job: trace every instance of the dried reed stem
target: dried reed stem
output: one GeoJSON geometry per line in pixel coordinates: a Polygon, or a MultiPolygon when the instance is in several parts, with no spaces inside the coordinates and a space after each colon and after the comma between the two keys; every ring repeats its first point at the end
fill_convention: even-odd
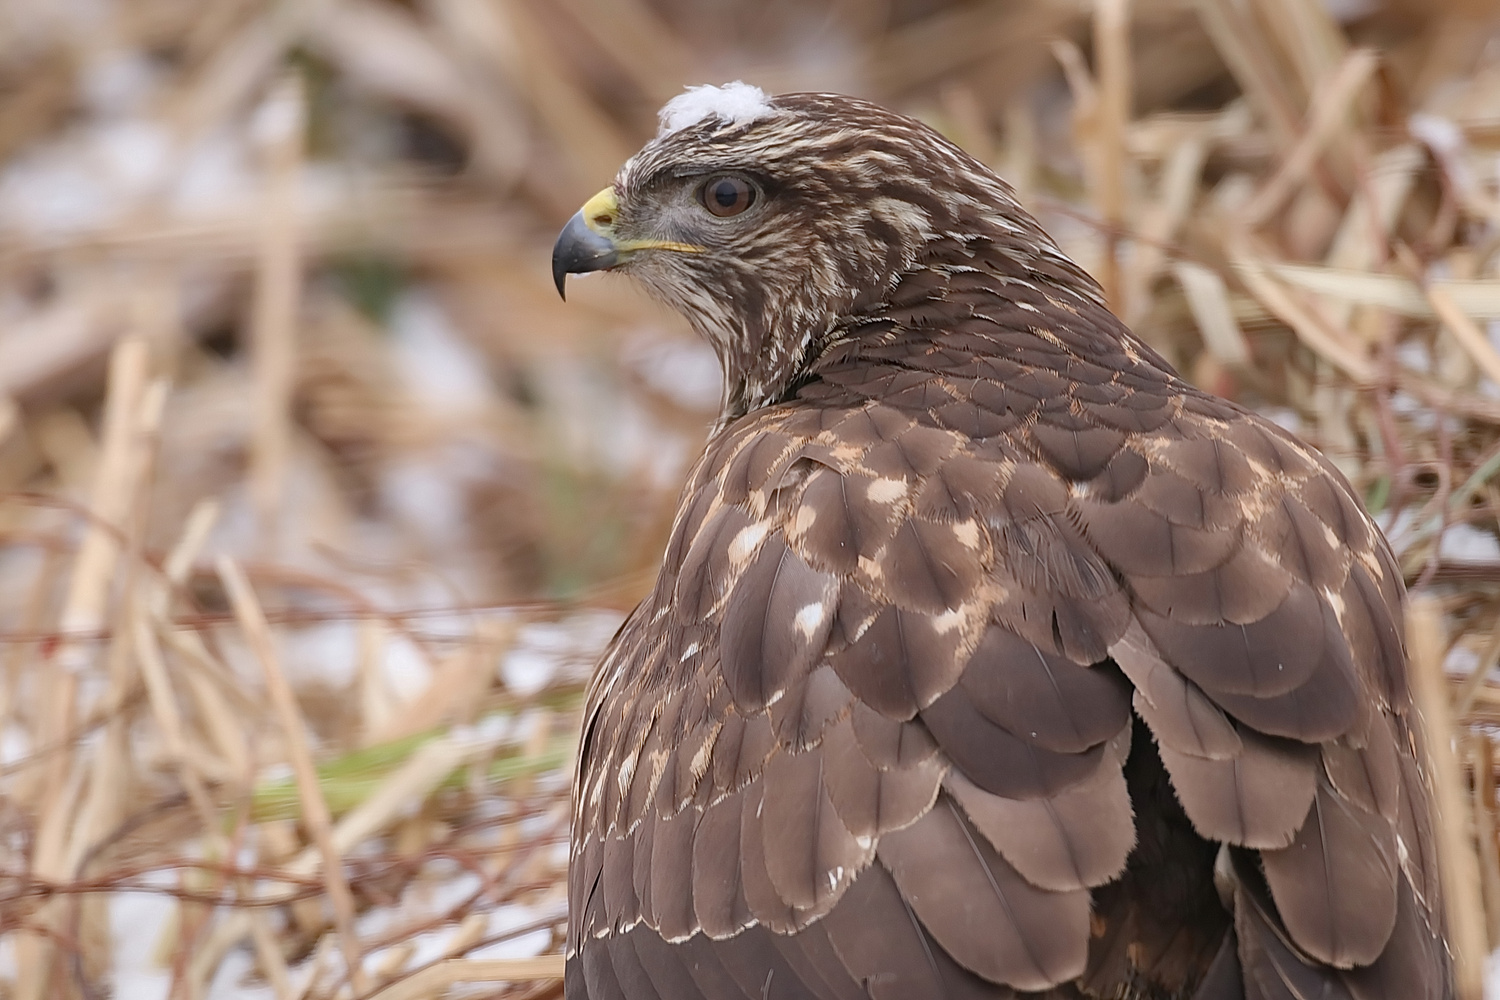
{"type": "Polygon", "coordinates": [[[252,443],[252,488],[263,529],[274,550],[280,528],[285,478],[291,438],[291,410],[296,358],[296,327],[300,279],[298,187],[303,156],[303,136],[305,129],[305,100],[299,76],[285,76],[260,110],[259,131],[267,162],[267,189],[251,323],[253,346],[256,421],[252,443]]]}
{"type": "Polygon", "coordinates": [[[354,902],[332,834],[332,818],[320,786],[305,728],[306,724],[282,669],[264,613],[245,574],[231,558],[221,556],[217,563],[218,571],[247,641],[265,673],[267,690],[283,731],[287,754],[295,775],[303,817],[323,860],[323,873],[351,983],[363,993],[366,978],[361,965],[361,952],[354,932],[354,902]]]}
{"type": "Polygon", "coordinates": [[[1490,639],[1471,674],[1460,683],[1453,695],[1453,713],[1456,718],[1464,718],[1469,712],[1475,699],[1485,682],[1500,660],[1500,631],[1497,631],[1490,639]]]}
{"type": "Polygon", "coordinates": [[[562,955],[544,955],[533,958],[509,959],[450,959],[385,988],[373,996],[370,1000],[418,1000],[423,997],[435,995],[458,983],[493,983],[564,978],[564,961],[562,955]]]}
{"type": "Polygon", "coordinates": [[[1275,315],[1293,329],[1301,341],[1317,355],[1339,368],[1358,385],[1369,385],[1375,381],[1375,369],[1362,350],[1350,342],[1348,337],[1332,327],[1323,315],[1317,303],[1301,301],[1279,284],[1262,262],[1253,255],[1241,244],[1232,251],[1232,260],[1238,273],[1252,293],[1275,315]]]}
{"type": "Polygon", "coordinates": [[[1265,41],[1240,4],[1232,0],[1194,0],[1202,24],[1220,55],[1248,98],[1268,123],[1279,145],[1289,145],[1296,132],[1297,112],[1294,100],[1286,91],[1278,73],[1276,62],[1267,50],[1265,41]]]}
{"type": "MultiPolygon", "coordinates": [[[[133,335],[120,340],[112,354],[104,416],[103,444],[90,496],[91,519],[85,527],[59,620],[64,637],[98,631],[106,620],[109,590],[121,551],[120,530],[135,499],[142,455],[138,440],[146,382],[148,355],[145,339],[133,335]]],[[[117,779],[102,773],[94,774],[92,786],[85,754],[59,752],[49,766],[39,769],[40,786],[32,791],[40,803],[41,837],[32,860],[31,874],[40,879],[62,881],[73,877],[89,837],[110,821],[104,802],[117,779]]],[[[42,731],[44,742],[62,742],[79,719],[79,679],[90,667],[94,647],[85,641],[65,638],[59,645],[45,692],[48,706],[42,731]]],[[[52,938],[23,936],[17,947],[19,1000],[40,1000],[49,993],[56,952],[52,938]]],[[[57,900],[43,907],[33,922],[40,928],[55,930],[64,910],[57,900]]],[[[153,402],[158,419],[160,399],[153,402]]],[[[104,754],[106,764],[117,756],[104,754]]]]}
{"type": "Polygon", "coordinates": [[[1500,844],[1496,838],[1496,789],[1494,744],[1488,732],[1476,731],[1469,734],[1466,741],[1470,759],[1470,771],[1474,778],[1473,803],[1482,893],[1488,929],[1488,946],[1492,949],[1500,945],[1500,844]]]}
{"type": "Polygon", "coordinates": [[[1348,55],[1327,86],[1317,89],[1306,125],[1278,169],[1264,184],[1244,210],[1245,225],[1250,229],[1258,226],[1285,203],[1307,180],[1309,174],[1331,140],[1347,126],[1350,109],[1379,64],[1375,52],[1359,50],[1348,55]]]}
{"type": "Polygon", "coordinates": [[[1470,813],[1464,779],[1454,746],[1456,734],[1443,665],[1445,650],[1441,606],[1435,598],[1417,593],[1410,599],[1407,618],[1410,647],[1410,677],[1414,702],[1419,714],[1425,742],[1437,816],[1436,825],[1450,948],[1454,956],[1460,1000],[1481,1000],[1484,960],[1489,951],[1480,886],[1480,871],[1471,834],[1473,818],[1470,813]]]}
{"type": "Polygon", "coordinates": [[[1446,330],[1450,332],[1478,367],[1495,385],[1500,386],[1500,356],[1486,335],[1470,317],[1460,310],[1447,290],[1435,284],[1428,283],[1423,287],[1426,297],[1446,330]]]}
{"type": "Polygon", "coordinates": [[[1099,188],[1096,200],[1106,226],[1101,284],[1112,309],[1123,316],[1128,312],[1120,262],[1120,236],[1125,224],[1125,175],[1127,159],[1126,136],[1131,110],[1132,87],[1129,42],[1129,0],[1095,0],[1094,37],[1099,98],[1099,112],[1096,132],[1099,188]]]}
{"type": "Polygon", "coordinates": [[[1189,307],[1207,348],[1219,362],[1232,367],[1247,367],[1253,359],[1244,333],[1235,317],[1225,282],[1216,272],[1195,263],[1183,261],[1174,265],[1173,272],[1182,288],[1189,307]]]}
{"type": "MultiPolygon", "coordinates": [[[[104,416],[100,459],[90,497],[91,518],[80,544],[60,622],[60,631],[86,633],[97,631],[104,622],[108,590],[121,549],[119,534],[134,495],[135,426],[147,378],[148,348],[144,338],[134,334],[119,341],[111,355],[108,389],[104,416]]],[[[72,671],[85,668],[88,646],[68,642],[58,649],[59,664],[72,671]]]]}

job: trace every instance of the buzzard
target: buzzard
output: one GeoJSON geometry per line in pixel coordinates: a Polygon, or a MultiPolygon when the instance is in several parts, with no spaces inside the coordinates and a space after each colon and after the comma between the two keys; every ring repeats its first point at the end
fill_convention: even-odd
{"type": "Polygon", "coordinates": [[[604,653],[588,695],[572,816],[566,992],[570,1000],[972,1000],[1024,996],[1126,1000],[1436,1000],[1452,995],[1428,789],[1408,691],[1401,625],[1403,582],[1390,549],[1343,477],[1314,450],[1255,414],[1192,387],[1106,309],[1099,286],[1055,245],[994,173],[924,125],[862,101],[823,93],[775,96],[738,84],[692,90],[666,105],[660,131],[565,227],[554,249],[554,276],[617,268],[681,311],[718,351],[725,378],[722,416],[685,486],[657,582],[604,653]]]}

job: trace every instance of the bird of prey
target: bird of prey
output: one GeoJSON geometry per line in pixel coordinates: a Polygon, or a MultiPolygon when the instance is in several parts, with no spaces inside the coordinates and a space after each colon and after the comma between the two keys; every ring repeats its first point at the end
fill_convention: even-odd
{"type": "Polygon", "coordinates": [[[734,84],[690,90],[663,109],[660,132],[562,230],[552,260],[560,292],[567,273],[618,269],[682,312],[718,352],[725,380],[722,414],[683,491],[658,579],[604,653],[588,695],[574,793],[565,992],[569,1000],[972,1000],[1027,996],[1121,1000],[1438,1000],[1452,995],[1428,787],[1406,676],[1398,563],[1347,482],[1319,453],[1256,414],[1194,388],[1107,310],[1099,286],[1056,246],[995,174],[925,125],[862,101],[823,93],[774,96],[734,84]]]}

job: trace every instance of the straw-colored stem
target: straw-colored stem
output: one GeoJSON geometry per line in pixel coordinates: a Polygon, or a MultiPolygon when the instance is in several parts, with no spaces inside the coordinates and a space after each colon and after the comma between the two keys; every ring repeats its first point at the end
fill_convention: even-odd
{"type": "Polygon", "coordinates": [[[1494,745],[1488,733],[1479,731],[1470,733],[1466,741],[1468,747],[1473,778],[1473,806],[1484,902],[1488,932],[1488,946],[1492,949],[1500,945],[1500,844],[1496,838],[1496,796],[1494,745]]]}
{"type": "Polygon", "coordinates": [[[564,961],[562,955],[546,955],[533,958],[505,959],[450,959],[389,986],[373,996],[370,1000],[412,1000],[437,994],[458,983],[493,983],[564,978],[564,961]]]}
{"type": "Polygon", "coordinates": [[[1423,289],[1434,312],[1442,322],[1444,327],[1455,339],[1489,380],[1500,387],[1500,354],[1477,324],[1459,308],[1445,289],[1435,284],[1427,284],[1423,289]]]}
{"type": "MultiPolygon", "coordinates": [[[[148,361],[146,342],[140,336],[129,336],[118,342],[111,359],[101,455],[90,496],[90,518],[78,551],[60,619],[63,636],[97,632],[105,622],[109,589],[121,551],[120,530],[134,499],[140,454],[137,439],[148,361]]],[[[59,752],[44,770],[42,828],[52,833],[40,842],[31,862],[33,876],[60,881],[72,877],[88,840],[112,819],[104,801],[112,796],[118,776],[98,772],[88,783],[89,768],[81,755],[59,752]]],[[[91,642],[66,639],[59,644],[45,693],[49,700],[43,742],[55,743],[65,739],[79,716],[79,678],[91,665],[94,650],[91,642]]],[[[48,991],[55,944],[49,939],[30,939],[19,955],[23,971],[16,994],[20,1000],[41,1000],[48,991]]],[[[44,907],[33,923],[54,928],[63,911],[55,901],[44,907]]],[[[117,754],[110,752],[99,758],[112,771],[117,754]]],[[[120,742],[115,728],[110,751],[120,742]]]]}
{"type": "Polygon", "coordinates": [[[1369,80],[1378,64],[1377,56],[1369,50],[1357,50],[1346,59],[1326,86],[1317,90],[1306,125],[1278,169],[1244,209],[1245,226],[1256,227],[1282,206],[1299,187],[1307,182],[1311,171],[1321,154],[1346,125],[1351,106],[1369,80]]]}
{"type": "Polygon", "coordinates": [[[1094,39],[1100,100],[1097,137],[1100,186],[1096,196],[1106,227],[1101,283],[1111,308],[1118,314],[1125,315],[1128,305],[1125,301],[1120,259],[1120,234],[1125,224],[1126,165],[1127,161],[1126,136],[1131,110],[1131,66],[1129,46],[1129,0],[1095,0],[1094,39]]]}
{"type": "Polygon", "coordinates": [[[1491,637],[1474,670],[1457,686],[1452,698],[1454,718],[1461,720],[1467,715],[1477,695],[1495,667],[1500,661],[1500,629],[1491,637]]]}
{"type": "Polygon", "coordinates": [[[1441,606],[1435,598],[1418,594],[1410,600],[1407,619],[1410,642],[1410,678],[1414,703],[1419,713],[1437,816],[1436,826],[1450,946],[1455,959],[1459,1000],[1481,1000],[1483,967],[1489,949],[1480,886],[1480,870],[1471,833],[1473,819],[1455,746],[1456,731],[1451,713],[1449,689],[1443,667],[1445,648],[1441,606]]]}
{"type": "Polygon", "coordinates": [[[1302,342],[1317,355],[1341,369],[1358,385],[1369,385],[1375,381],[1375,368],[1363,351],[1341,332],[1332,328],[1315,303],[1300,301],[1274,278],[1264,264],[1241,246],[1232,258],[1237,271],[1251,292],[1275,315],[1292,328],[1302,342]]]}
{"type": "Polygon", "coordinates": [[[354,931],[354,902],[332,834],[332,819],[320,786],[306,733],[306,724],[283,672],[265,616],[248,580],[235,562],[227,557],[219,557],[218,571],[247,641],[264,671],[268,695],[281,724],[287,755],[294,771],[305,822],[322,857],[323,872],[351,982],[357,990],[363,991],[365,978],[360,962],[362,957],[354,931]]]}
{"type": "Polygon", "coordinates": [[[1279,144],[1289,146],[1295,134],[1298,111],[1295,99],[1286,90],[1275,61],[1266,50],[1265,41],[1239,4],[1231,0],[1195,0],[1195,5],[1204,29],[1246,95],[1266,119],[1279,144]]]}
{"type": "MultiPolygon", "coordinates": [[[[133,494],[133,468],[135,423],[147,377],[148,349],[143,337],[131,336],[120,340],[111,355],[108,397],[106,401],[100,460],[90,496],[90,519],[78,551],[60,623],[62,632],[90,633],[97,630],[104,620],[107,592],[120,551],[120,527],[133,494]]],[[[58,651],[59,664],[70,670],[84,669],[89,651],[87,645],[64,643],[58,651]]]]}
{"type": "Polygon", "coordinates": [[[279,533],[291,433],[291,410],[296,354],[296,326],[301,277],[298,190],[303,155],[304,97],[298,77],[287,76],[260,111],[266,161],[266,204],[262,227],[251,321],[253,351],[256,419],[251,451],[251,477],[256,506],[265,533],[273,548],[279,533]]]}

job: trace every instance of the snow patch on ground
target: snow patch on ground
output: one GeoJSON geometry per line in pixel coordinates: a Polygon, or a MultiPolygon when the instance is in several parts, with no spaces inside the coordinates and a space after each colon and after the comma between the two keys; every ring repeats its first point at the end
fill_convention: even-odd
{"type": "Polygon", "coordinates": [[[1492,564],[1500,561],[1500,542],[1493,532],[1467,524],[1454,524],[1446,528],[1442,535],[1439,554],[1442,559],[1455,562],[1492,564]]]}
{"type": "Polygon", "coordinates": [[[426,409],[457,415],[481,411],[491,406],[496,392],[488,374],[488,363],[482,354],[463,337],[447,311],[429,290],[415,289],[402,294],[393,307],[390,326],[399,373],[409,390],[418,396],[426,409]]]}
{"type": "Polygon", "coordinates": [[[1484,988],[1484,1000],[1500,1000],[1500,949],[1490,955],[1486,962],[1484,988]]]}
{"type": "Polygon", "coordinates": [[[500,662],[500,677],[508,689],[524,698],[541,691],[561,675],[585,679],[592,671],[595,662],[622,619],[616,612],[591,611],[571,616],[561,622],[536,622],[522,627],[513,645],[500,662]]]}
{"type": "Polygon", "coordinates": [[[644,381],[650,389],[686,409],[702,413],[714,413],[719,409],[723,388],[723,377],[717,356],[708,344],[696,338],[668,337],[643,331],[627,338],[620,352],[622,363],[644,381]]]}
{"type": "MultiPolygon", "coordinates": [[[[115,996],[132,1000],[153,1000],[168,997],[171,981],[171,972],[156,961],[156,946],[175,909],[174,898],[166,894],[117,892],[109,895],[109,921],[115,948],[113,992],[115,996]]],[[[175,881],[168,872],[147,877],[166,885],[175,881]]]]}

